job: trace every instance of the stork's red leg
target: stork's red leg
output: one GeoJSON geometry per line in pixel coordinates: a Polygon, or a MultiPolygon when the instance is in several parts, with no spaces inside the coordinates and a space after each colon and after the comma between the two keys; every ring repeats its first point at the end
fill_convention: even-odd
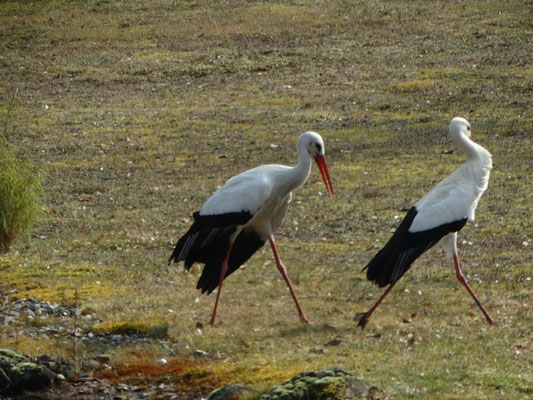
{"type": "Polygon", "coordinates": [[[212,316],[210,323],[212,326],[216,325],[216,315],[219,301],[222,288],[223,281],[227,272],[228,268],[228,262],[229,258],[232,248],[233,243],[230,243],[229,246],[227,253],[221,265],[221,269],[217,294],[216,300],[212,316]]]}
{"type": "MultiPolygon", "coordinates": [[[[377,308],[379,305],[392,289],[394,286],[396,282],[389,285],[389,286],[378,300],[371,309],[364,314],[360,319],[358,325],[360,327],[363,329],[366,325],[369,319],[372,314],[377,308]]],[[[356,317],[360,315],[359,313],[356,317]]]]}
{"type": "Polygon", "coordinates": [[[494,320],[480,302],[467,282],[461,270],[457,254],[454,253],[453,257],[456,273],[457,278],[463,285],[470,294],[477,304],[483,313],[487,320],[489,324],[493,324],[494,320]]]}
{"type": "Polygon", "coordinates": [[[282,275],[288,286],[291,294],[298,310],[301,320],[308,324],[309,322],[302,309],[298,301],[294,291],[290,280],[287,274],[286,269],[282,263],[273,238],[272,235],[269,239],[273,252],[278,270],[282,275]]]}

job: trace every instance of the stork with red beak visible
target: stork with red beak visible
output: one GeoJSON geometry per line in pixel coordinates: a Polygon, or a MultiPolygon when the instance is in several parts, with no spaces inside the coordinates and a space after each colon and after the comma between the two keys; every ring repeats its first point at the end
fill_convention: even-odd
{"type": "Polygon", "coordinates": [[[277,267],[287,284],[297,308],[301,320],[309,323],[298,301],[291,283],[276,247],[273,235],[282,222],[292,197],[292,191],[303,185],[310,175],[312,158],[316,161],[327,190],[333,196],[333,190],[325,156],[324,142],[321,136],[314,132],[306,132],[299,137],[297,142],[298,162],[296,166],[292,167],[277,164],[263,165],[244,172],[231,178],[207,200],[199,212],[193,214],[194,222],[185,235],[179,239],[168,263],[183,261],[187,271],[196,261],[205,265],[196,287],[209,294],[219,287],[210,323],[215,326],[217,312],[223,281],[251,257],[268,240],[272,248],[277,267]]]}

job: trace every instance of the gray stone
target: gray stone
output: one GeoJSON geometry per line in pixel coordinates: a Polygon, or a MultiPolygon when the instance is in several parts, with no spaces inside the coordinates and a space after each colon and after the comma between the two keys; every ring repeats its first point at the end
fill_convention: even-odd
{"type": "Polygon", "coordinates": [[[14,318],[10,316],[5,315],[1,315],[3,316],[0,316],[0,326],[3,325],[8,325],[12,322],[14,322],[14,318]]]}
{"type": "Polygon", "coordinates": [[[55,360],[47,354],[42,354],[39,358],[39,360],[47,362],[51,362],[55,360]]]}
{"type": "Polygon", "coordinates": [[[198,349],[194,351],[194,354],[195,356],[206,357],[208,356],[208,352],[207,352],[203,350],[198,349]]]}
{"type": "Polygon", "coordinates": [[[6,392],[11,388],[12,384],[11,380],[9,378],[3,368],[0,368],[0,393],[2,393],[6,392]]]}
{"type": "Polygon", "coordinates": [[[100,367],[101,363],[95,360],[87,360],[83,362],[84,367],[91,369],[96,369],[100,367]]]}
{"type": "Polygon", "coordinates": [[[215,390],[208,396],[207,400],[240,400],[247,396],[257,392],[259,390],[251,386],[236,385],[232,384],[228,384],[220,388],[215,390]]]}
{"type": "Polygon", "coordinates": [[[55,312],[57,314],[55,315],[64,316],[69,316],[70,314],[70,310],[68,308],[64,307],[58,307],[55,312]]]}
{"type": "Polygon", "coordinates": [[[112,357],[110,354],[101,354],[95,357],[95,359],[101,363],[105,363],[110,361],[112,357]]]}
{"type": "Polygon", "coordinates": [[[22,362],[11,368],[11,369],[7,374],[10,378],[13,384],[13,390],[27,390],[34,391],[41,390],[47,387],[52,383],[56,376],[56,374],[44,366],[29,362],[22,362]]]}
{"type": "Polygon", "coordinates": [[[73,362],[69,362],[64,360],[61,360],[57,369],[57,372],[61,374],[67,378],[68,379],[76,375],[80,372],[80,368],[81,369],[79,365],[73,362]]]}
{"type": "Polygon", "coordinates": [[[28,316],[29,317],[34,317],[35,315],[34,311],[33,311],[30,309],[24,309],[24,314],[28,316]]]}

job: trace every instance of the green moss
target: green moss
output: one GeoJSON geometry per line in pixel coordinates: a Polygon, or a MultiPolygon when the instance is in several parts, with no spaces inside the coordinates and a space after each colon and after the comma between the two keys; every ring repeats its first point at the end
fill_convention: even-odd
{"type": "Polygon", "coordinates": [[[16,378],[17,376],[20,377],[24,375],[28,370],[42,370],[44,367],[31,362],[21,362],[23,363],[19,363],[15,366],[10,369],[9,374],[10,375],[16,378]]]}
{"type": "Polygon", "coordinates": [[[134,321],[121,321],[100,323],[94,326],[93,329],[98,332],[106,332],[112,334],[125,334],[131,332],[156,338],[166,338],[168,334],[168,322],[158,321],[136,320],[134,321]]]}
{"type": "Polygon", "coordinates": [[[435,86],[436,82],[434,80],[426,79],[420,80],[413,80],[405,82],[400,82],[390,85],[390,89],[398,90],[402,92],[408,92],[425,91],[432,90],[435,86]]]}
{"type": "Polygon", "coordinates": [[[265,106],[288,107],[294,107],[299,105],[299,100],[292,98],[281,98],[277,97],[275,98],[271,98],[249,99],[241,99],[237,100],[236,104],[253,107],[256,106],[265,106]]]}
{"type": "Polygon", "coordinates": [[[339,369],[333,370],[324,370],[317,372],[307,372],[298,374],[290,380],[274,388],[268,393],[263,395],[261,399],[265,400],[303,398],[302,395],[312,398],[337,398],[346,382],[346,377],[350,375],[339,369]]]}
{"type": "Polygon", "coordinates": [[[448,68],[426,69],[421,69],[415,72],[417,76],[423,79],[437,79],[450,78],[454,78],[461,74],[465,73],[465,69],[454,67],[456,68],[448,68]]]}
{"type": "Polygon", "coordinates": [[[6,349],[0,349],[0,358],[1,356],[4,361],[12,360],[16,360],[23,361],[27,358],[22,355],[12,350],[6,349]]]}

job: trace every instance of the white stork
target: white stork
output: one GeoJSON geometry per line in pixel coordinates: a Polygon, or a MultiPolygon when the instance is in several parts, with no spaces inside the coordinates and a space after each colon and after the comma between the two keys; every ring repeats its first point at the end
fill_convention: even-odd
{"type": "Polygon", "coordinates": [[[491,325],[494,321],[475,295],[462,274],[458,258],[456,240],[458,231],[460,231],[468,220],[473,221],[476,207],[481,196],[487,187],[492,163],[491,154],[484,148],[472,140],[470,123],[462,118],[454,118],[449,125],[449,138],[467,155],[467,161],[450,175],[438,184],[412,207],[388,242],[365,267],[367,271],[367,279],[382,287],[389,285],[381,297],[368,312],[356,315],[355,320],[359,320],[358,326],[364,328],[371,315],[397,282],[419,256],[440,241],[446,250],[453,258],[457,278],[471,295],[491,325]]]}
{"type": "Polygon", "coordinates": [[[216,316],[223,280],[241,266],[268,240],[272,248],[277,267],[288,286],[302,320],[308,324],[308,320],[299,304],[284,266],[278,253],[273,235],[282,222],[292,197],[292,191],[305,183],[311,172],[311,158],[315,159],[329,194],[334,195],[325,156],[323,137],[314,132],[306,132],[299,137],[297,142],[298,162],[295,167],[273,164],[260,166],[242,173],[230,179],[208,199],[199,212],[193,214],[194,222],[185,235],[180,238],[168,262],[184,260],[185,269],[189,270],[195,261],[205,265],[196,287],[209,294],[218,286],[218,292],[210,324],[216,325],[216,316]]]}

